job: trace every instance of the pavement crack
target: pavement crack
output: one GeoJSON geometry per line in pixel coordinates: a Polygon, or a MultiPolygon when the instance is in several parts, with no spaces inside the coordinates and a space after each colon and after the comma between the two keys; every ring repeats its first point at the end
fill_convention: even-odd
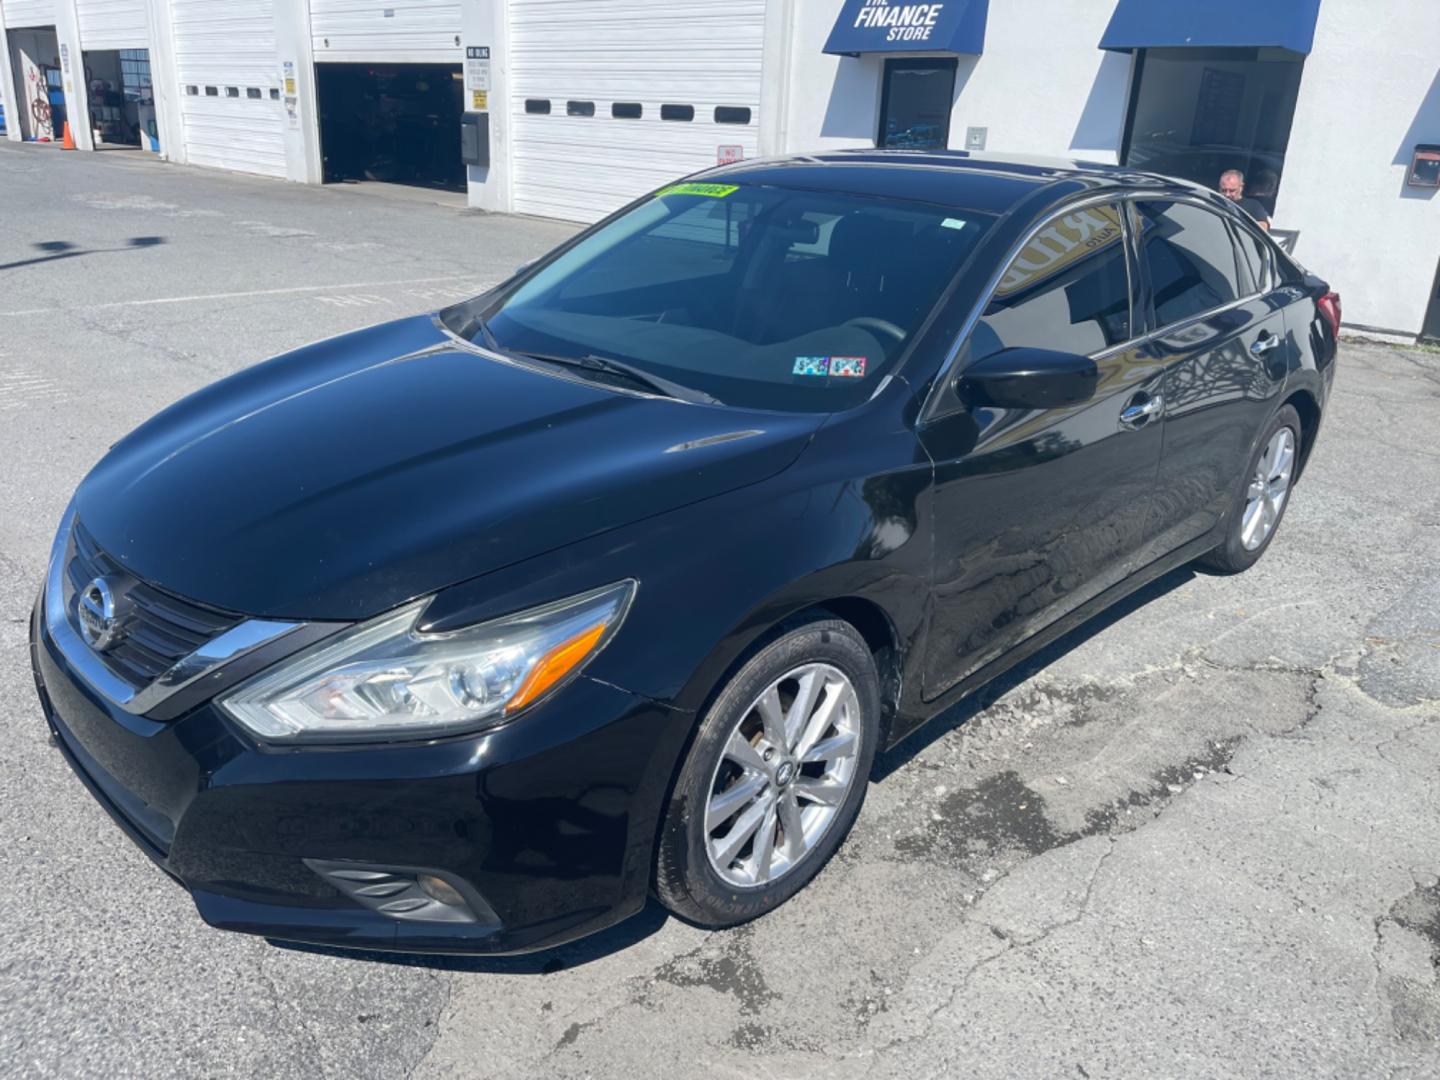
{"type": "Polygon", "coordinates": [[[404,1080],[410,1080],[430,1057],[439,1043],[443,1026],[454,1000],[454,984],[453,979],[440,972],[433,972],[432,976],[441,982],[444,990],[444,998],[437,1009],[431,1023],[432,1033],[429,1042],[416,1060],[404,1074],[404,1080]]]}
{"type": "MultiPolygon", "coordinates": [[[[937,1017],[951,1009],[979,971],[1001,958],[1032,949],[1042,943],[1054,934],[1081,921],[1089,912],[1097,880],[1104,866],[1120,843],[1120,839],[1106,837],[1107,848],[1096,861],[1088,877],[1084,894],[1074,914],[1055,921],[1034,935],[1023,939],[1010,937],[999,928],[983,920],[974,920],[976,924],[986,927],[998,938],[1006,942],[1005,948],[979,960],[966,969],[943,1002],[927,1012],[920,1033],[896,1037],[874,1051],[877,1056],[887,1053],[902,1045],[927,1038],[937,1017]]],[[[1007,873],[995,879],[986,891],[992,890],[1011,874],[1007,873]]]]}
{"type": "Polygon", "coordinates": [[[271,1000],[277,1016],[283,1016],[293,1011],[296,1018],[295,1028],[308,1046],[310,1057],[313,1063],[310,1069],[303,1070],[308,1073],[323,1074],[324,1070],[320,1039],[310,1025],[307,1013],[304,1008],[291,1010],[289,1001],[283,996],[265,966],[265,953],[257,952],[255,956],[255,970],[258,978],[271,1000]]]}

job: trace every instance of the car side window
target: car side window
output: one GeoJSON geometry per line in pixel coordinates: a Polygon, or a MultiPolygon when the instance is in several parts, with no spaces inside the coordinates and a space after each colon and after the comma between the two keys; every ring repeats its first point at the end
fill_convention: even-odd
{"type": "Polygon", "coordinates": [[[1045,225],[1016,256],[1005,273],[969,339],[969,360],[974,361],[1007,348],[1028,347],[1090,355],[1133,337],[1130,275],[1120,206],[1111,204],[1088,207],[1062,214],[1045,225]]]}
{"type": "Polygon", "coordinates": [[[1142,249],[1148,265],[1157,326],[1164,327],[1237,300],[1241,295],[1235,246],[1225,222],[1211,211],[1184,203],[1144,202],[1139,204],[1142,227],[1142,249]]]}
{"type": "Polygon", "coordinates": [[[1263,246],[1264,242],[1247,230],[1236,227],[1235,231],[1238,237],[1238,248],[1241,254],[1241,265],[1249,274],[1251,287],[1247,291],[1263,292],[1269,290],[1268,262],[1263,246]]]}

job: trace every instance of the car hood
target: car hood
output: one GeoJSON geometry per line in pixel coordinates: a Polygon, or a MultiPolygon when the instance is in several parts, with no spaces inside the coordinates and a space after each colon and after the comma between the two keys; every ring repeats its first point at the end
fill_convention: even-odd
{"type": "Polygon", "coordinates": [[[427,316],[391,323],[304,348],[222,380],[163,411],[117,444],[80,486],[75,499],[79,520],[98,544],[138,577],[192,600],[255,616],[353,620],[586,537],[765,479],[790,465],[824,417],[748,411],[617,393],[600,385],[539,372],[464,348],[427,316]]]}

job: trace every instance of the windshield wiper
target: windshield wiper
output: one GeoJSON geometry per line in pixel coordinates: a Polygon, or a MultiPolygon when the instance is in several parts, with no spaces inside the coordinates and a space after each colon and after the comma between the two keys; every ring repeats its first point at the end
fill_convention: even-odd
{"type": "Polygon", "coordinates": [[[494,336],[484,319],[477,315],[471,315],[457,335],[472,342],[478,333],[486,348],[505,356],[515,356],[620,376],[665,396],[692,403],[723,404],[718,399],[699,389],[688,387],[619,360],[588,353],[579,357],[515,350],[502,346],[494,336]]]}
{"type": "Polygon", "coordinates": [[[506,351],[501,347],[483,318],[477,315],[471,315],[458,331],[457,336],[467,341],[473,341],[476,335],[480,335],[485,347],[502,354],[506,351]]]}
{"type": "Polygon", "coordinates": [[[718,399],[701,390],[680,384],[625,362],[602,356],[591,354],[575,357],[526,351],[515,351],[517,355],[552,363],[619,376],[668,397],[692,403],[723,404],[718,399]]]}

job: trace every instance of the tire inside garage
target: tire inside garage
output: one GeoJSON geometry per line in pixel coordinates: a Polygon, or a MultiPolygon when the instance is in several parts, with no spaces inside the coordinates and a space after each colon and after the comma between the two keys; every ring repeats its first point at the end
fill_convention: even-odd
{"type": "Polygon", "coordinates": [[[464,98],[460,64],[323,63],[315,65],[325,183],[372,181],[464,192],[467,173],[460,157],[460,132],[464,98]]]}

